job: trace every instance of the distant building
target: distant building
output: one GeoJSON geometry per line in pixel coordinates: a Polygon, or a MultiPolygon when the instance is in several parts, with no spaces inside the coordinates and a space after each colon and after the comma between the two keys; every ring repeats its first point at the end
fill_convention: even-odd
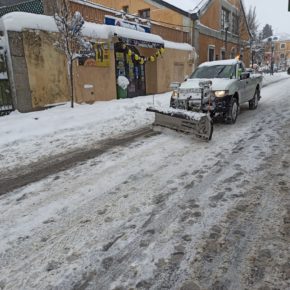
{"type": "Polygon", "coordinates": [[[274,67],[276,69],[286,70],[289,66],[290,68],[290,35],[288,34],[277,34],[265,39],[262,41],[264,48],[264,63],[267,65],[271,65],[272,62],[274,67]]]}

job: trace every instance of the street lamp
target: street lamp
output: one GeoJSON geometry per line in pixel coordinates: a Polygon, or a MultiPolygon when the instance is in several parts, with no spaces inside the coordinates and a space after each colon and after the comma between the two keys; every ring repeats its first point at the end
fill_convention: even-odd
{"type": "Polygon", "coordinates": [[[273,57],[274,49],[274,44],[275,43],[271,42],[271,67],[270,72],[271,70],[271,75],[273,75],[274,69],[274,55],[273,57]]]}

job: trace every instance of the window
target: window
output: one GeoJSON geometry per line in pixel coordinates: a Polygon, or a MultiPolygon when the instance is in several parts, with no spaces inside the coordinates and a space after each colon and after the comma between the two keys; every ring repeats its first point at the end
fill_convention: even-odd
{"type": "Polygon", "coordinates": [[[215,51],[215,50],[214,46],[209,46],[208,51],[208,61],[214,61],[215,51]]]}
{"type": "Polygon", "coordinates": [[[147,19],[150,19],[150,9],[143,9],[145,10],[140,10],[138,11],[139,17],[147,19]]]}
{"type": "Polygon", "coordinates": [[[229,23],[230,16],[230,12],[224,8],[222,8],[221,15],[221,29],[224,30],[228,29],[229,27],[230,21],[229,23]]]}
{"type": "Polygon", "coordinates": [[[234,59],[237,55],[237,51],[235,47],[234,46],[231,50],[230,57],[232,59],[234,59]]]}
{"type": "Polygon", "coordinates": [[[125,13],[129,13],[129,6],[123,6],[122,9],[125,13]]]}
{"type": "Polygon", "coordinates": [[[280,49],[285,49],[286,45],[285,43],[281,43],[280,45],[280,49]]]}
{"type": "Polygon", "coordinates": [[[232,17],[232,33],[236,35],[240,34],[239,33],[239,19],[237,15],[233,14],[232,17]]]}
{"type": "Polygon", "coordinates": [[[226,59],[225,55],[225,51],[223,48],[221,51],[221,58],[222,60],[226,59]]]}
{"type": "Polygon", "coordinates": [[[281,54],[280,57],[282,59],[286,58],[285,57],[285,54],[281,54]]]}

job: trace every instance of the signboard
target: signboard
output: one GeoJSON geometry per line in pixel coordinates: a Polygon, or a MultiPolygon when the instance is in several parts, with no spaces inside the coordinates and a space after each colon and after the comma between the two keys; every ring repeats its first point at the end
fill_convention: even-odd
{"type": "Polygon", "coordinates": [[[118,26],[126,28],[131,29],[142,32],[150,33],[151,31],[150,25],[143,24],[115,17],[106,15],[104,21],[106,25],[118,26]]]}
{"type": "Polygon", "coordinates": [[[79,57],[79,62],[78,60],[79,65],[85,66],[98,67],[109,67],[110,65],[110,44],[105,42],[99,42],[95,43],[92,43],[93,48],[92,52],[85,53],[87,52],[81,52],[82,57],[79,57]]]}

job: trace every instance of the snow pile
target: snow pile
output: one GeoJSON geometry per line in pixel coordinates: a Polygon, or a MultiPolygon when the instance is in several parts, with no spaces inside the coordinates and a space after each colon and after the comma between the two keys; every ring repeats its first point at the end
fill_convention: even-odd
{"type": "Polygon", "coordinates": [[[181,109],[177,109],[169,107],[155,106],[150,106],[148,109],[148,111],[157,112],[163,114],[168,115],[179,118],[184,119],[196,121],[200,121],[202,117],[206,116],[207,114],[199,112],[187,111],[181,109]]]}
{"type": "Polygon", "coordinates": [[[70,109],[70,102],[47,110],[22,114],[16,111],[7,116],[1,117],[0,136],[0,167],[4,172],[9,168],[14,168],[19,162],[25,165],[38,160],[44,156],[55,155],[59,154],[65,151],[72,151],[80,148],[87,148],[103,140],[123,133],[141,128],[152,124],[154,120],[154,114],[145,111],[151,105],[169,106],[171,93],[167,93],[153,96],[143,96],[136,98],[97,102],[91,105],[85,104],[80,105],[76,104],[74,109],[70,109]]]}
{"type": "Polygon", "coordinates": [[[118,86],[122,88],[124,90],[126,90],[129,84],[129,80],[124,76],[119,76],[117,80],[117,82],[118,86]]]}

